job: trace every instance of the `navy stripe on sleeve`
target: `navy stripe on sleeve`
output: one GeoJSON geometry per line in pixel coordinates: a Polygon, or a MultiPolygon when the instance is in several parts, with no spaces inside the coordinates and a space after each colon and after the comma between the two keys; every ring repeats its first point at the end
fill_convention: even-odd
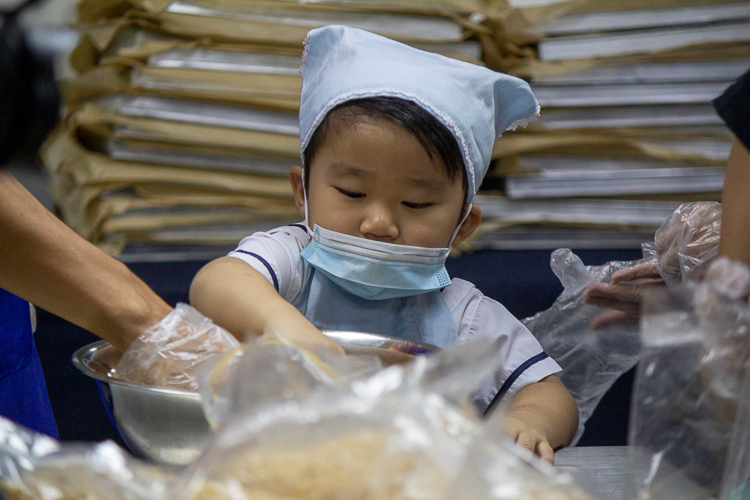
{"type": "Polygon", "coordinates": [[[516,380],[529,368],[539,362],[549,357],[547,353],[544,351],[528,359],[514,370],[505,381],[485,411],[483,417],[490,415],[516,380]]]}
{"type": "Polygon", "coordinates": [[[278,293],[279,291],[279,285],[277,277],[274,271],[269,263],[264,258],[257,254],[238,249],[234,251],[252,256],[260,261],[266,268],[270,274],[272,278],[274,287],[278,293]]]}
{"type": "Polygon", "coordinates": [[[287,226],[300,228],[302,229],[307,233],[308,233],[308,229],[302,224],[297,223],[293,224],[290,224],[287,226]]]}

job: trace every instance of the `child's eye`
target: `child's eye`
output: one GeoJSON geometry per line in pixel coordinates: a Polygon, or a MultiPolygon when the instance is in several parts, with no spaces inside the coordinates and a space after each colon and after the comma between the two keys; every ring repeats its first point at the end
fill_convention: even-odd
{"type": "Polygon", "coordinates": [[[339,192],[348,197],[353,198],[361,198],[365,196],[365,194],[363,193],[353,192],[339,188],[336,188],[339,192]]]}
{"type": "Polygon", "coordinates": [[[402,202],[403,205],[409,208],[416,209],[426,208],[433,205],[431,204],[433,203],[420,203],[402,202]]]}

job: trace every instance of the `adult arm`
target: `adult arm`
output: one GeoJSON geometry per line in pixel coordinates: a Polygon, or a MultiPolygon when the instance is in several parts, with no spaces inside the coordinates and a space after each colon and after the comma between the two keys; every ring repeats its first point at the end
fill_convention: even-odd
{"type": "Polygon", "coordinates": [[[171,307],[123,264],[79,236],[48,211],[10,175],[0,173],[0,287],[81,327],[108,341],[122,352],[147,328],[158,322],[171,311],[171,307]]]}
{"type": "Polygon", "coordinates": [[[719,255],[750,264],[750,152],[741,141],[735,139],[727,164],[722,201],[722,212],[721,235],[719,247],[719,255]]]}

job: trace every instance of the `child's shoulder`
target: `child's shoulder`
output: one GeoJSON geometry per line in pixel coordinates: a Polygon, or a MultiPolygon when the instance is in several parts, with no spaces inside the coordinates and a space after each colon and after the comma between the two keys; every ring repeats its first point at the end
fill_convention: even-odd
{"type": "Polygon", "coordinates": [[[505,329],[509,332],[513,331],[526,330],[518,319],[509,312],[501,303],[484,295],[473,283],[457,278],[452,278],[452,285],[443,289],[442,295],[459,328],[459,337],[478,330],[483,330],[489,325],[494,325],[495,329],[499,328],[505,329]]]}
{"type": "Polygon", "coordinates": [[[300,249],[307,245],[310,239],[309,233],[304,224],[298,223],[281,226],[265,231],[258,231],[251,234],[240,241],[237,249],[241,249],[249,246],[274,244],[297,249],[300,249]]]}
{"type": "Polygon", "coordinates": [[[485,296],[475,285],[468,281],[458,278],[452,278],[451,285],[443,289],[441,293],[448,306],[451,311],[455,311],[458,307],[466,308],[471,304],[482,300],[485,296]]]}

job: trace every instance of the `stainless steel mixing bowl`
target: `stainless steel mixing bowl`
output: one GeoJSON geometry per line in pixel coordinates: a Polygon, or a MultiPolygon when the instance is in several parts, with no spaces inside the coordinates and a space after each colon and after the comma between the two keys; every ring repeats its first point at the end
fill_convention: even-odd
{"type": "MultiPolygon", "coordinates": [[[[99,341],[84,347],[75,352],[72,359],[74,365],[82,372],[95,380],[110,418],[125,442],[136,455],[156,462],[181,465],[191,462],[203,449],[211,432],[210,427],[205,418],[198,393],[136,384],[114,378],[115,367],[121,355],[105,341],[99,341]]],[[[349,355],[378,355],[384,366],[407,362],[416,355],[427,354],[438,349],[434,346],[412,342],[397,338],[359,332],[328,331],[323,332],[342,346],[349,355]]]]}

